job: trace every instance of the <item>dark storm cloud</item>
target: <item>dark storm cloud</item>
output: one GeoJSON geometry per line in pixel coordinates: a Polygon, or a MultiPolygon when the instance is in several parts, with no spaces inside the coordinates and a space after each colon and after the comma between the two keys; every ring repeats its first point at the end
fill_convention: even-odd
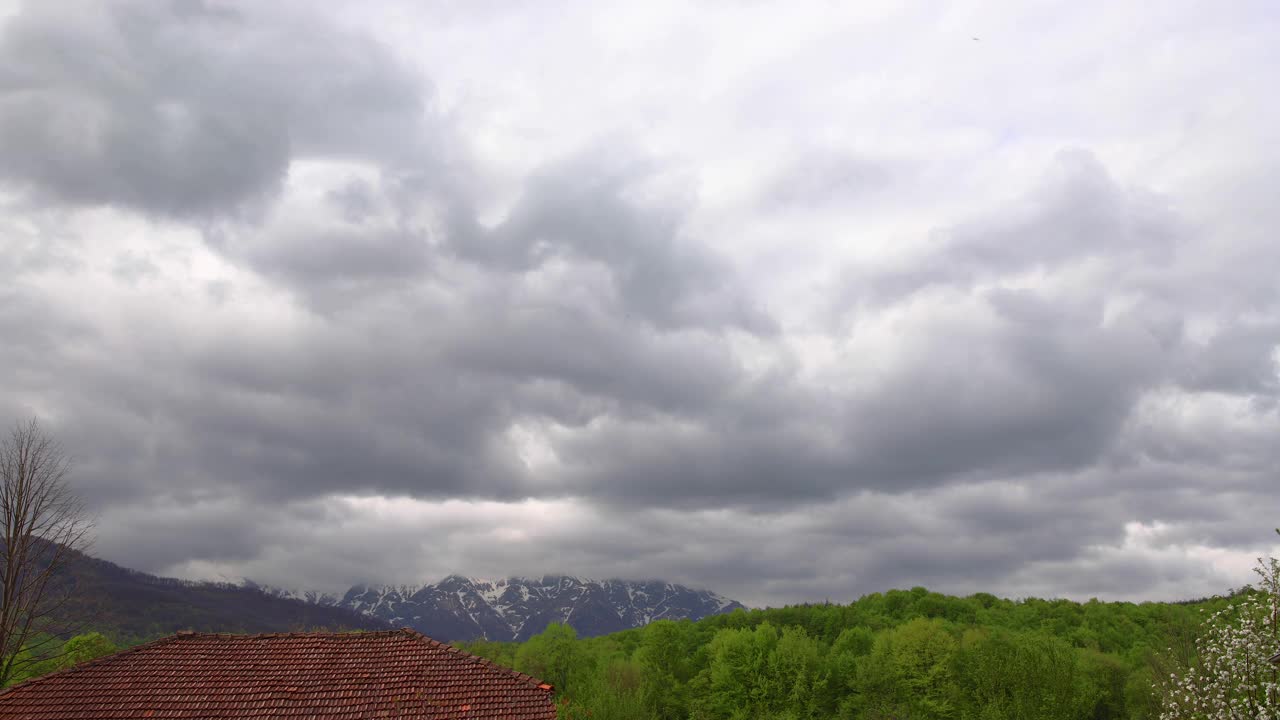
{"type": "Polygon", "coordinates": [[[119,507],[104,518],[115,528],[107,548],[114,555],[123,547],[134,567],[161,568],[181,562],[194,560],[217,561],[245,561],[256,557],[270,536],[270,529],[275,513],[262,506],[244,506],[239,503],[217,502],[204,503],[197,500],[175,505],[119,507]],[[167,538],[165,542],[154,542],[157,537],[167,538]]]}
{"type": "Polygon", "coordinates": [[[275,192],[293,155],[353,155],[420,158],[431,151],[420,141],[435,134],[417,132],[425,123],[421,83],[372,40],[342,33],[304,17],[278,17],[263,6],[248,11],[212,9],[198,2],[112,2],[85,5],[28,2],[0,31],[0,177],[54,201],[122,205],[167,215],[188,216],[227,213],[275,192]]]}

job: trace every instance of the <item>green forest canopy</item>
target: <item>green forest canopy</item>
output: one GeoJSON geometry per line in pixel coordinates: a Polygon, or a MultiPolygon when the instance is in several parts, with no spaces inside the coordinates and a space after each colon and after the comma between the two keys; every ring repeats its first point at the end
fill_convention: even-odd
{"type": "Polygon", "coordinates": [[[1192,660],[1203,611],[1225,606],[1230,599],[1219,597],[1184,603],[1140,603],[1027,599],[1014,602],[983,593],[965,597],[948,596],[917,588],[870,594],[848,605],[808,605],[738,612],[692,621],[658,621],[647,626],[597,638],[577,639],[572,628],[556,624],[524,643],[472,642],[464,648],[553,683],[557,687],[562,717],[601,720],[824,720],[828,718],[997,720],[1155,718],[1159,702],[1153,679],[1192,660]]]}
{"type": "MultiPolygon", "coordinates": [[[[976,720],[1094,720],[1154,718],[1159,704],[1153,680],[1192,661],[1202,617],[1230,603],[1230,595],[1180,603],[1140,603],[1027,599],[1014,601],[983,593],[962,598],[916,589],[869,594],[848,605],[805,605],[736,612],[696,621],[657,621],[644,627],[582,640],[569,626],[554,624],[524,643],[460,642],[465,649],[555,684],[562,717],[601,720],[817,720],[830,718],[976,720]]],[[[36,667],[26,678],[63,668],[150,638],[132,637],[106,630],[67,639],[62,657],[36,667]]]]}

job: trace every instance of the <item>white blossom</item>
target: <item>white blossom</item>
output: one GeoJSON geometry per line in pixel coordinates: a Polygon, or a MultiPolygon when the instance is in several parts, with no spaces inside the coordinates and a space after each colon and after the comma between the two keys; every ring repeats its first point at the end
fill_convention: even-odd
{"type": "Polygon", "coordinates": [[[1197,642],[1198,660],[1180,676],[1174,673],[1166,683],[1160,720],[1280,720],[1280,671],[1269,661],[1280,649],[1280,562],[1276,558],[1260,559],[1255,570],[1262,582],[1255,591],[1243,593],[1240,600],[1223,610],[1210,614],[1203,623],[1203,634],[1197,642]]]}

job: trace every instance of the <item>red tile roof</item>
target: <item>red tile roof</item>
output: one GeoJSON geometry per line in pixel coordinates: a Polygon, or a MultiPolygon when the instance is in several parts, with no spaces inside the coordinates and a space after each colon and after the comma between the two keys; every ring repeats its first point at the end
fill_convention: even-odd
{"type": "Polygon", "coordinates": [[[555,720],[552,686],[408,630],[357,633],[300,633],[253,635],[182,633],[10,687],[0,694],[0,718],[48,719],[219,718],[296,718],[346,720],[373,718],[555,720]]]}

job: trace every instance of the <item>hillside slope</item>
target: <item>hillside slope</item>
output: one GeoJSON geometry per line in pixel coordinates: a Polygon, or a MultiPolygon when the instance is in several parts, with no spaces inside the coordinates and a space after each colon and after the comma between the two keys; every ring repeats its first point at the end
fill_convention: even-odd
{"type": "Polygon", "coordinates": [[[375,617],[346,609],[276,596],[250,585],[185,581],[159,577],[121,567],[104,560],[81,555],[77,557],[62,581],[75,584],[75,592],[64,614],[82,621],[85,627],[100,631],[123,643],[162,636],[186,629],[209,632],[264,633],[318,628],[362,630],[388,629],[388,625],[375,617]]]}

